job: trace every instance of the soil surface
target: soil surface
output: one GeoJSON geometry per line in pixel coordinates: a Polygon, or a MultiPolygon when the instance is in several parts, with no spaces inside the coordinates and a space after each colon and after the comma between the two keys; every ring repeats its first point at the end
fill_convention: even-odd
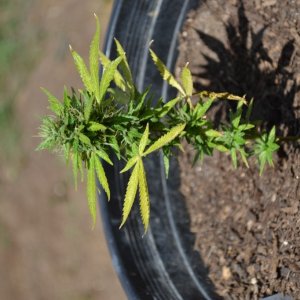
{"type": "MultiPolygon", "coordinates": [[[[234,169],[229,156],[217,153],[204,159],[203,163],[191,168],[193,157],[193,148],[186,146],[186,152],[180,156],[181,176],[181,190],[185,197],[191,216],[191,229],[196,235],[195,248],[199,251],[218,294],[225,299],[255,299],[281,293],[300,300],[300,150],[299,141],[282,145],[278,154],[274,155],[275,168],[267,167],[261,177],[255,160],[251,158],[249,170],[241,164],[238,169],[234,169]]],[[[189,60],[197,90],[226,91],[240,95],[246,94],[248,99],[254,97],[253,119],[263,120],[262,126],[269,129],[276,124],[278,134],[282,136],[300,136],[300,1],[252,0],[248,1],[224,0],[208,0],[196,10],[191,12],[188,17],[181,35],[180,52],[177,71],[189,60]]],[[[220,120],[227,121],[229,105],[225,103],[217,103],[208,116],[213,119],[217,125],[220,120]]]]}
{"type": "MultiPolygon", "coordinates": [[[[88,58],[89,44],[94,32],[95,24],[93,13],[96,12],[101,20],[103,38],[111,11],[112,1],[94,0],[84,2],[76,0],[60,1],[56,0],[26,1],[28,9],[22,11],[22,30],[26,31],[28,27],[41,30],[42,33],[40,43],[33,44],[27,49],[20,49],[20,56],[32,47],[37,48],[40,55],[28,73],[15,99],[13,108],[20,134],[20,139],[17,146],[20,153],[19,160],[15,157],[13,162],[1,161],[0,172],[0,299],[7,300],[106,300],[127,299],[113,269],[99,218],[95,230],[91,229],[92,222],[88,210],[84,185],[80,185],[79,190],[75,192],[71,171],[66,168],[62,159],[51,153],[34,151],[41,139],[36,138],[41,116],[49,112],[47,99],[40,89],[42,85],[58,97],[62,97],[64,84],[80,88],[82,83],[75,69],[68,47],[69,43],[86,59],[88,58]]],[[[14,77],[20,76],[18,66],[13,65],[11,71],[14,77]]],[[[1,140],[1,148],[5,141],[1,140]]]]}

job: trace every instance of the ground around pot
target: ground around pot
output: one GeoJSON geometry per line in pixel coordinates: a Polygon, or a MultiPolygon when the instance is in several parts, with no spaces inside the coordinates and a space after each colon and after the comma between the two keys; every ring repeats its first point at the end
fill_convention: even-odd
{"type": "MultiPolygon", "coordinates": [[[[235,170],[228,155],[216,153],[211,157],[205,158],[203,163],[191,168],[194,153],[190,146],[186,146],[186,151],[180,155],[181,177],[181,191],[185,197],[191,218],[191,229],[196,235],[195,248],[199,251],[218,294],[225,299],[258,299],[278,293],[282,293],[300,300],[300,150],[299,143],[288,142],[282,145],[275,159],[275,168],[267,167],[261,178],[256,162],[250,158],[250,168],[241,165],[235,170]]],[[[188,61],[198,90],[228,91],[240,95],[246,94],[248,99],[254,98],[253,119],[263,120],[261,127],[268,128],[276,124],[278,134],[282,136],[300,136],[300,130],[300,12],[300,1],[241,1],[209,0],[189,14],[180,38],[180,54],[177,66],[177,72],[188,61]]],[[[209,115],[217,125],[221,121],[226,121],[230,105],[218,102],[213,108],[209,115]]]]}

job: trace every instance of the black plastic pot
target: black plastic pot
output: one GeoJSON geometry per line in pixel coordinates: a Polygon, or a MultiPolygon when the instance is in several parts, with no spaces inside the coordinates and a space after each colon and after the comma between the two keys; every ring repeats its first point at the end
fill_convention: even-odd
{"type": "MultiPolygon", "coordinates": [[[[213,287],[208,279],[207,272],[202,263],[199,254],[193,250],[194,237],[189,228],[189,218],[184,201],[178,189],[180,184],[179,170],[175,159],[171,164],[169,180],[165,179],[162,157],[154,155],[146,163],[147,174],[151,201],[151,213],[150,228],[143,238],[144,230],[140,221],[138,204],[135,206],[124,228],[119,230],[122,212],[122,207],[128,175],[118,174],[122,167],[118,161],[114,160],[114,168],[107,168],[110,184],[112,190],[111,201],[108,203],[104,193],[101,194],[100,205],[103,224],[113,263],[125,291],[130,300],[164,299],[169,300],[175,299],[188,300],[214,300],[219,298],[213,291],[213,287]]],[[[157,99],[161,96],[165,99],[172,99],[176,93],[164,83],[149,56],[148,48],[150,41],[154,40],[153,48],[160,58],[166,63],[168,68],[173,70],[177,55],[177,47],[178,35],[187,13],[194,6],[199,4],[200,0],[116,0],[113,10],[105,46],[105,54],[111,57],[115,56],[113,37],[117,38],[125,48],[128,58],[137,86],[140,90],[151,85],[157,99]]]]}
{"type": "MultiPolygon", "coordinates": [[[[179,172],[175,161],[171,164],[170,177],[166,182],[161,156],[155,154],[146,164],[151,202],[151,225],[147,233],[143,238],[143,227],[140,221],[138,205],[136,206],[124,228],[119,231],[124,194],[128,176],[119,173],[121,167],[117,159],[114,164],[114,169],[108,168],[110,185],[112,189],[112,196],[109,204],[102,193],[100,204],[103,223],[114,266],[118,274],[124,289],[129,299],[191,299],[217,299],[208,282],[205,269],[201,265],[201,258],[193,249],[193,236],[189,230],[189,218],[182,198],[178,190],[179,184],[179,172]]],[[[184,20],[189,9],[199,1],[177,0],[125,0],[115,2],[111,19],[104,52],[111,57],[115,56],[113,37],[117,38],[125,48],[128,58],[137,86],[140,90],[151,85],[157,100],[161,95],[165,100],[175,96],[175,91],[169,89],[164,83],[149,56],[149,42],[154,39],[153,49],[172,71],[177,57],[177,38],[184,20]]]]}

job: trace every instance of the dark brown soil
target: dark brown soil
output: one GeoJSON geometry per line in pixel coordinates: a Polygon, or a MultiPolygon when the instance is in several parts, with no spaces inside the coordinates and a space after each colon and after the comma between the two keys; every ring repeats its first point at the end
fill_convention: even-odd
{"type": "MultiPolygon", "coordinates": [[[[275,168],[267,167],[261,178],[255,159],[250,160],[250,169],[240,166],[234,170],[229,156],[216,153],[191,169],[193,150],[186,146],[186,152],[180,156],[181,174],[181,190],[186,199],[188,208],[191,214],[191,228],[196,236],[195,248],[199,251],[205,264],[209,270],[209,276],[215,286],[217,293],[225,299],[255,299],[281,293],[300,300],[300,147],[298,142],[282,145],[278,154],[274,156],[275,168]]],[[[263,124],[267,129],[276,124],[278,134],[300,136],[300,1],[286,0],[251,0],[242,2],[233,0],[209,0],[195,11],[190,13],[181,36],[180,53],[178,64],[178,71],[185,62],[189,60],[197,90],[227,91],[255,99],[253,118],[263,120],[263,124]]],[[[217,122],[227,120],[228,104],[220,103],[215,106],[210,115],[217,122]]]]}

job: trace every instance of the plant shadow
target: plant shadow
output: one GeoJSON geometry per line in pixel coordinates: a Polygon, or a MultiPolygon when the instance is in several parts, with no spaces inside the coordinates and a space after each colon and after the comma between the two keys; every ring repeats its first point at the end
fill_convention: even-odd
{"type": "MultiPolygon", "coordinates": [[[[294,102],[296,95],[300,88],[290,67],[294,56],[296,52],[294,39],[288,40],[282,48],[280,54],[278,61],[273,61],[264,45],[263,41],[264,35],[268,28],[266,25],[257,32],[254,31],[245,13],[244,2],[240,0],[237,13],[237,25],[235,26],[231,20],[225,26],[227,45],[220,40],[200,30],[196,30],[201,40],[208,48],[212,52],[217,56],[217,59],[212,58],[206,54],[202,53],[207,63],[200,66],[202,71],[194,75],[209,81],[208,85],[199,83],[194,87],[198,90],[207,90],[219,92],[227,91],[234,94],[241,95],[246,95],[247,99],[254,99],[252,117],[253,120],[262,120],[262,127],[269,129],[275,124],[279,135],[292,136],[299,136],[300,132],[300,120],[297,116],[296,112],[300,107],[294,107],[294,102]]],[[[234,105],[231,103],[226,103],[219,106],[215,115],[215,121],[217,125],[222,118],[228,119],[228,110],[234,105]]],[[[282,148],[279,156],[286,156],[282,148]]]]}

